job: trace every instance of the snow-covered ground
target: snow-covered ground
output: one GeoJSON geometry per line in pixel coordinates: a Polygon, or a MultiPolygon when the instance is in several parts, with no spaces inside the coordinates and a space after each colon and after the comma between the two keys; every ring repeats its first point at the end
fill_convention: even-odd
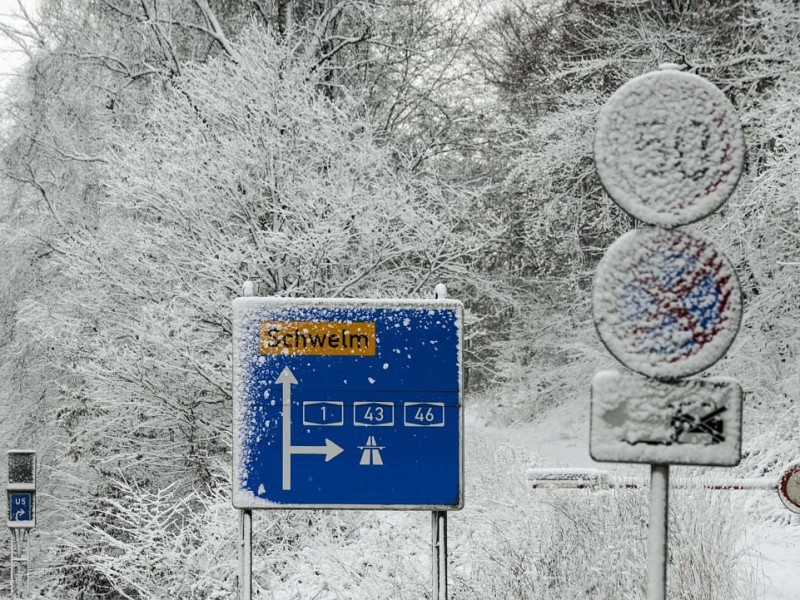
{"type": "MultiPolygon", "coordinates": [[[[746,518],[745,542],[742,551],[756,578],[754,587],[759,595],[752,600],[798,600],[800,596],[800,518],[786,511],[780,503],[777,493],[764,491],[721,491],[720,494],[735,494],[732,505],[750,508],[742,513],[746,518]],[[747,494],[744,499],[738,494],[747,494]]],[[[558,467],[598,468],[617,475],[647,477],[648,467],[643,465],[598,463],[592,460],[589,454],[589,436],[588,409],[579,412],[572,404],[564,404],[544,413],[539,421],[527,425],[503,427],[487,424],[478,417],[467,415],[468,434],[483,437],[493,444],[514,446],[525,450],[531,457],[531,467],[541,468],[558,467]]],[[[725,470],[719,470],[720,477],[725,477],[725,470]]]]}
{"type": "Polygon", "coordinates": [[[760,594],[759,600],[795,600],[800,596],[800,526],[772,523],[753,523],[749,530],[751,547],[749,555],[755,566],[759,579],[758,586],[760,594]]]}

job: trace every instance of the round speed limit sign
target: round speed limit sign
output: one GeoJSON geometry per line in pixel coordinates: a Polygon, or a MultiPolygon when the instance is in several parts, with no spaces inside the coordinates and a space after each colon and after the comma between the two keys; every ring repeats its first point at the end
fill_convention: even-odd
{"type": "Polygon", "coordinates": [[[718,209],[732,193],[743,170],[745,150],[742,129],[734,108],[723,93],[710,82],[695,74],[666,69],[645,74],[630,80],[614,93],[599,113],[594,148],[597,171],[603,185],[615,202],[628,213],[646,223],[671,228],[697,221],[718,209]]]}
{"type": "Polygon", "coordinates": [[[791,511],[800,514],[800,460],[789,465],[784,471],[779,481],[778,488],[780,498],[785,507],[791,511]]]}

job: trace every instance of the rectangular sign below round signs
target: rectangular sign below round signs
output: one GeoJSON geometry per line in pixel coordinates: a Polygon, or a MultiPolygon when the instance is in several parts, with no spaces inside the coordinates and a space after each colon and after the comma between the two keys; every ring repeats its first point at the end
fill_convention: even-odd
{"type": "Polygon", "coordinates": [[[462,304],[457,301],[302,299],[243,297],[233,301],[233,504],[237,509],[298,508],[458,510],[463,506],[463,421],[461,408],[462,304]]]}
{"type": "Polygon", "coordinates": [[[736,466],[741,460],[742,399],[743,395],[741,387],[735,380],[728,378],[691,379],[668,383],[636,376],[625,376],[615,371],[604,371],[596,374],[592,382],[590,434],[590,454],[595,461],[718,466],[736,466]]]}
{"type": "Polygon", "coordinates": [[[34,507],[35,492],[14,492],[8,491],[8,516],[7,523],[9,528],[31,528],[35,526],[34,507]]]}

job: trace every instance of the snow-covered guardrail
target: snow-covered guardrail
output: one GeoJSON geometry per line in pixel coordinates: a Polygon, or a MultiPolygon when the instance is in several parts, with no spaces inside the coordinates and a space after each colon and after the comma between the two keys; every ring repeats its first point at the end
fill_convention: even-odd
{"type": "Polygon", "coordinates": [[[560,469],[532,468],[526,472],[526,477],[534,489],[542,487],[567,489],[572,488],[576,489],[585,488],[602,488],[613,487],[612,480],[607,472],[599,469],[565,468],[560,469]]]}
{"type": "MultiPolygon", "coordinates": [[[[605,470],[589,468],[531,468],[526,471],[526,478],[533,489],[547,488],[554,489],[603,489],[620,488],[637,489],[647,487],[646,477],[613,476],[605,470]]],[[[740,490],[747,491],[757,490],[776,491],[778,487],[778,480],[774,478],[730,478],[710,479],[703,481],[696,478],[688,479],[673,479],[670,484],[672,488],[689,489],[729,490],[734,491],[740,490]]]]}

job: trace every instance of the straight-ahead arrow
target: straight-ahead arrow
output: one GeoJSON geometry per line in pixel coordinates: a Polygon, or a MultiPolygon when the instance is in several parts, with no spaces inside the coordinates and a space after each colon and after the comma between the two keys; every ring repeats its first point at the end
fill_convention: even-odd
{"type": "Polygon", "coordinates": [[[282,468],[282,489],[287,490],[291,489],[291,386],[299,383],[287,365],[281,372],[275,382],[282,385],[282,468]]]}
{"type": "Polygon", "coordinates": [[[281,372],[275,382],[283,385],[283,402],[286,403],[291,401],[291,385],[296,385],[298,382],[290,368],[287,365],[281,372]]]}
{"type": "Polygon", "coordinates": [[[292,446],[291,441],[291,399],[292,385],[297,385],[298,381],[288,366],[281,371],[275,382],[282,385],[282,430],[283,434],[282,451],[282,490],[291,490],[291,455],[296,454],[317,454],[325,456],[325,462],[330,461],[345,450],[326,437],[325,446],[292,446]]]}

